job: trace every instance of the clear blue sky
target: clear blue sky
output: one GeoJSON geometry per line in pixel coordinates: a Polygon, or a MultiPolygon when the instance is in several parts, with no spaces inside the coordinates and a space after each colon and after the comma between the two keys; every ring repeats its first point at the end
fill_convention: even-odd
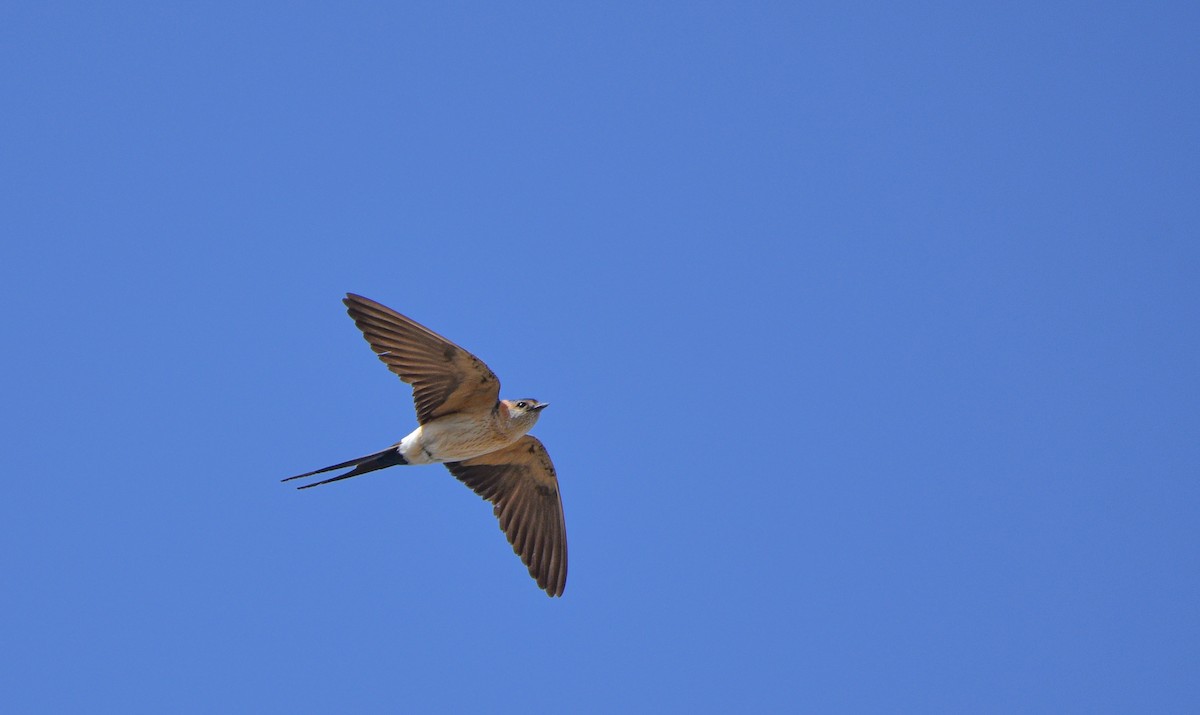
{"type": "Polygon", "coordinates": [[[1200,7],[1195,3],[631,3],[627,4],[15,3],[0,7],[0,282],[5,491],[0,503],[0,691],[10,712],[995,712],[1186,712],[1200,707],[1200,7]],[[388,446],[416,424],[408,390],[375,359],[339,303],[344,291],[363,293],[412,316],[480,355],[502,379],[505,393],[553,403],[535,429],[558,466],[569,531],[571,573],[563,599],[546,599],[515,559],[484,502],[438,467],[398,468],[300,493],[278,479],[388,446]]]}

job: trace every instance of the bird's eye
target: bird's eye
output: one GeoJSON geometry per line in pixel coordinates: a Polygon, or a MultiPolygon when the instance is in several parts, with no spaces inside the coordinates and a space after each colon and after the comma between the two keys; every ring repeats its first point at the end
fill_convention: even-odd
{"type": "Polygon", "coordinates": [[[523,409],[527,407],[527,402],[523,401],[519,401],[516,405],[518,408],[522,408],[523,409]]]}

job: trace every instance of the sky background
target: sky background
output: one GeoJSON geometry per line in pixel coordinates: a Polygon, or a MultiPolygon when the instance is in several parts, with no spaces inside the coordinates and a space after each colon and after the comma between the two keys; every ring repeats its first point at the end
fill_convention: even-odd
{"type": "Polygon", "coordinates": [[[1186,712],[1200,708],[1200,6],[1193,2],[829,3],[88,3],[15,1],[0,5],[0,271],[4,496],[0,498],[0,688],[9,712],[513,712],[1186,712]],[[438,467],[398,468],[300,493],[278,479],[386,447],[416,426],[409,391],[372,354],[339,303],[348,290],[382,301],[475,352],[502,378],[504,395],[552,402],[536,429],[558,468],[571,546],[565,597],[548,600],[509,549],[487,505],[438,467]]]}

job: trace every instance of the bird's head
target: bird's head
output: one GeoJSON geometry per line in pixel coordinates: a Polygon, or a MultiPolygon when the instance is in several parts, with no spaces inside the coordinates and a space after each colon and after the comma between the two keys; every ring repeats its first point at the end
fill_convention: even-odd
{"type": "Polygon", "coordinates": [[[507,410],[509,422],[523,431],[531,429],[538,419],[542,410],[550,404],[531,398],[524,398],[517,400],[503,400],[502,403],[507,410]]]}

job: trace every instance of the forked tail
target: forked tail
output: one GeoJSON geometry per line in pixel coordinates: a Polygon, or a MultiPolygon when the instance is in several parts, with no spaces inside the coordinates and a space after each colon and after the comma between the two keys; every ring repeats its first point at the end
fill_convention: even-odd
{"type": "Polygon", "coordinates": [[[333,470],[353,466],[352,471],[324,480],[298,487],[298,489],[304,489],[345,479],[381,469],[392,466],[409,464],[399,451],[398,445],[394,445],[382,451],[281,480],[285,482],[322,473],[333,470]]]}

